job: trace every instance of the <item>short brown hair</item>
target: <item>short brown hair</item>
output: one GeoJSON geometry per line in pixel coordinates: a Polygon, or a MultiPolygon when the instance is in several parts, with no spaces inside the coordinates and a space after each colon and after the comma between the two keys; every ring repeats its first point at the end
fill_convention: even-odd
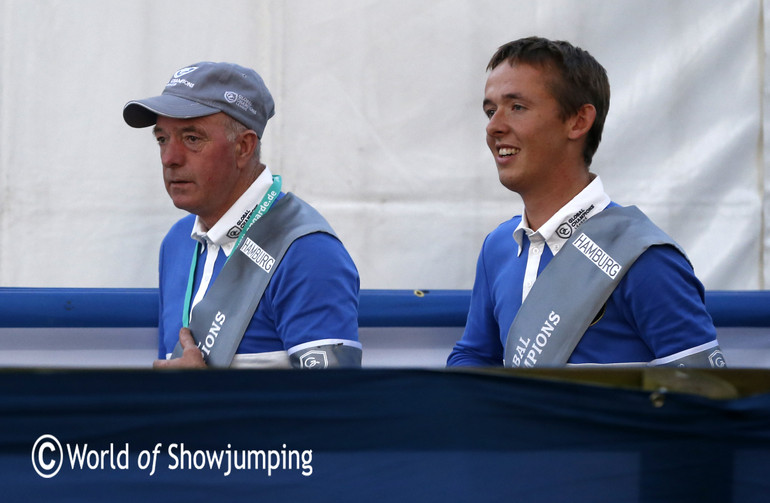
{"type": "Polygon", "coordinates": [[[540,37],[528,37],[509,42],[498,49],[489,62],[486,70],[492,70],[505,61],[511,65],[522,63],[551,69],[555,78],[548,83],[548,87],[559,105],[563,119],[574,116],[584,104],[592,104],[596,110],[596,118],[587,136],[583,155],[586,166],[590,166],[594,154],[598,148],[610,102],[610,87],[606,71],[598,61],[586,51],[564,41],[553,41],[540,37]]]}

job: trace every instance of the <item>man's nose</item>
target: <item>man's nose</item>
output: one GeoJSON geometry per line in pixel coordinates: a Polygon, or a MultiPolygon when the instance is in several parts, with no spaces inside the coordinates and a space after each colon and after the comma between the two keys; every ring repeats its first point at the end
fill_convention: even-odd
{"type": "Polygon", "coordinates": [[[486,131],[489,136],[498,136],[504,133],[509,129],[503,117],[503,115],[500,111],[496,111],[489,119],[488,123],[486,127],[486,131]]]}
{"type": "Polygon", "coordinates": [[[175,167],[183,164],[184,160],[184,151],[180,142],[170,137],[161,147],[161,162],[164,167],[175,167]]]}

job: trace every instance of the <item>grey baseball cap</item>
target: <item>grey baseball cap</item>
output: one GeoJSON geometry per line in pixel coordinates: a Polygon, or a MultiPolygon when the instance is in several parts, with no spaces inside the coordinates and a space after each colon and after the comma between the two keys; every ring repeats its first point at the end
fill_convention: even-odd
{"type": "Polygon", "coordinates": [[[158,115],[181,119],[201,117],[223,112],[254,131],[262,138],[266,123],[274,114],[274,101],[263,80],[254,70],[230,63],[216,62],[200,62],[180,69],[174,73],[160,96],[127,102],[123,110],[123,118],[128,125],[137,128],[155,125],[158,115]]]}

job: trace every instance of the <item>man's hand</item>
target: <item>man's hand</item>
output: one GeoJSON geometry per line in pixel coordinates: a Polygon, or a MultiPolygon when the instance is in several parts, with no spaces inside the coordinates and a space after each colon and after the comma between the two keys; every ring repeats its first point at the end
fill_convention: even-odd
{"type": "Polygon", "coordinates": [[[188,328],[181,328],[179,335],[179,339],[183,352],[182,357],[169,360],[156,360],[153,364],[153,368],[158,369],[175,368],[206,368],[207,366],[204,360],[201,352],[197,347],[193,336],[188,328]]]}

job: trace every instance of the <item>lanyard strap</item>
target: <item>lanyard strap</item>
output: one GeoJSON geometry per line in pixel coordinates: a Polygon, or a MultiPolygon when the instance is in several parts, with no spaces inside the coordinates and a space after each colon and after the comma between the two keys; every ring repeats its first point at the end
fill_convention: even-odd
{"type": "MultiPolygon", "coordinates": [[[[274,175],[272,184],[261,201],[254,209],[250,217],[244,226],[233,248],[233,252],[237,249],[246,233],[254,223],[267,213],[280,192],[282,184],[282,180],[280,175],[274,175]]],[[[201,242],[197,242],[193,252],[184,303],[182,321],[183,327],[188,328],[189,324],[190,306],[192,298],[192,293],[200,246],[201,242]]]]}

